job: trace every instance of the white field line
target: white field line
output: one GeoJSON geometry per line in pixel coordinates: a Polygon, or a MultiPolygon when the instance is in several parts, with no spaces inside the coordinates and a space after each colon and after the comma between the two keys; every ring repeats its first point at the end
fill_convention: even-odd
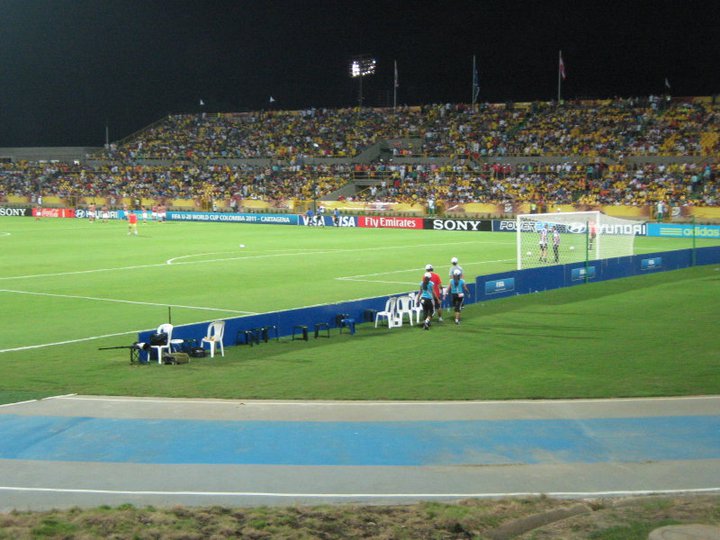
{"type": "MultiPolygon", "coordinates": [[[[132,334],[138,334],[149,329],[137,330],[112,334],[94,336],[59,342],[55,342],[21,347],[6,349],[0,349],[0,353],[21,351],[25,350],[49,347],[94,340],[110,337],[132,334]]],[[[364,297],[335,302],[333,303],[352,302],[362,300],[366,300],[373,297],[364,297]]],[[[294,309],[304,309],[326,305],[328,304],[316,304],[303,306],[294,309]]],[[[212,322],[215,318],[202,321],[198,321],[191,324],[200,324],[212,322]]],[[[282,309],[266,312],[268,314],[279,313],[283,311],[287,311],[287,309],[282,309]]],[[[244,312],[239,312],[252,315],[254,313],[244,312]]],[[[165,306],[165,304],[157,304],[165,306]]]]}
{"type": "Polygon", "coordinates": [[[127,300],[86,296],[49,293],[25,291],[6,289],[0,289],[0,293],[4,292],[7,293],[41,296],[65,298],[116,303],[132,304],[137,305],[160,306],[164,306],[206,311],[216,311],[223,312],[246,315],[254,315],[258,312],[253,312],[211,307],[159,303],[127,300]]]}
{"type": "Polygon", "coordinates": [[[135,330],[133,331],[129,331],[117,333],[95,336],[86,337],[63,341],[41,344],[5,349],[0,349],[0,353],[15,352],[49,347],[54,346],[64,345],[82,342],[95,340],[110,337],[122,336],[132,334],[137,334],[143,330],[135,330]]]}
{"type": "MultiPolygon", "coordinates": [[[[0,353],[13,352],[63,345],[100,339],[108,337],[113,337],[132,334],[137,334],[148,329],[137,330],[112,334],[93,336],[71,340],[26,346],[6,349],[0,349],[0,353]]],[[[293,309],[304,309],[321,306],[327,304],[315,304],[297,307],[293,309]]],[[[366,297],[362,298],[358,298],[341,301],[334,303],[351,302],[362,300],[366,300],[373,297],[366,297]]],[[[215,319],[208,319],[210,320],[198,321],[192,324],[200,324],[212,322],[215,319]]],[[[267,312],[268,314],[279,313],[287,309],[281,309],[267,312]]],[[[253,314],[248,312],[240,312],[244,313],[253,314]]],[[[166,304],[157,304],[161,306],[166,304]]]]}
{"type": "MultiPolygon", "coordinates": [[[[0,353],[13,352],[57,346],[95,340],[109,337],[113,337],[132,334],[138,334],[141,332],[147,331],[150,329],[143,329],[139,330],[136,330],[118,333],[95,336],[84,337],[71,340],[41,344],[5,349],[0,349],[0,353]]],[[[189,324],[203,324],[212,322],[218,319],[207,319],[209,320],[198,321],[189,324]]],[[[52,398],[65,397],[63,396],[53,396],[52,398]]],[[[44,399],[51,399],[49,396],[44,399]]]]}
{"type": "MultiPolygon", "coordinates": [[[[76,271],[6,277],[0,277],[0,281],[5,280],[50,277],[117,271],[158,267],[163,267],[173,264],[202,264],[230,260],[259,259],[274,257],[295,256],[300,252],[296,248],[290,251],[270,254],[245,256],[209,260],[173,262],[183,257],[170,259],[164,263],[76,271]]],[[[213,308],[144,302],[48,293],[40,293],[0,288],[0,292],[45,296],[50,296],[100,301],[135,304],[177,307],[202,310],[212,310],[247,315],[253,315],[257,313],[252,312],[213,308]]],[[[141,330],[96,336],[92,336],[71,340],[5,349],[0,349],[0,353],[12,352],[63,345],[129,334],[138,333],[145,330],[141,330]]],[[[368,281],[393,284],[415,286],[415,282],[363,280],[363,275],[335,278],[350,281],[368,281]]],[[[371,248],[360,251],[394,250],[410,247],[414,249],[418,247],[437,245],[432,243],[420,245],[416,244],[409,246],[387,246],[371,248]]],[[[351,252],[357,252],[357,249],[340,249],[338,250],[306,251],[300,253],[306,255],[351,252]]],[[[465,241],[443,244],[447,245],[486,244],[496,244],[500,242],[488,242],[465,241]]],[[[409,270],[402,270],[373,274],[380,275],[405,272],[409,270]]],[[[325,304],[315,304],[295,309],[314,307],[325,304]]],[[[367,299],[361,298],[341,301],[348,302],[367,299]]],[[[276,310],[268,313],[275,313],[285,310],[276,310]]],[[[212,253],[196,255],[205,256],[212,253]]]]}
{"type": "MultiPolygon", "coordinates": [[[[435,243],[419,244],[375,247],[363,249],[316,250],[302,251],[293,250],[287,252],[257,255],[249,255],[192,261],[172,262],[181,258],[191,256],[183,256],[170,259],[163,263],[157,263],[116,267],[50,273],[0,277],[0,281],[20,279],[42,278],[119,271],[163,267],[175,264],[206,264],[212,262],[221,262],[237,260],[251,260],[302,255],[316,255],[340,253],[356,253],[360,251],[381,251],[385,250],[414,249],[421,247],[437,247],[435,243]]],[[[465,241],[463,242],[446,243],[442,245],[488,244],[505,244],[500,242],[487,242],[465,241]]],[[[209,254],[198,254],[193,256],[205,256],[209,254]]]]}
{"type": "MultiPolygon", "coordinates": [[[[419,284],[415,282],[404,282],[382,281],[371,279],[364,279],[376,276],[384,276],[392,274],[412,272],[424,272],[424,268],[413,268],[409,269],[388,271],[339,277],[335,278],[336,280],[347,281],[361,281],[383,283],[390,283],[409,284],[413,286],[419,284]]],[[[512,262],[516,259],[503,259],[501,260],[467,262],[463,262],[463,266],[473,266],[493,263],[512,262]]]]}
{"type": "Polygon", "coordinates": [[[50,493],[83,494],[91,494],[147,496],[245,497],[336,499],[352,499],[361,498],[380,499],[387,498],[400,499],[477,498],[509,498],[546,496],[556,498],[577,498],[618,497],[669,494],[714,493],[720,491],[720,487],[676,489],[597,491],[577,492],[488,492],[434,493],[310,493],[222,491],[188,491],[126,490],[64,488],[9,486],[0,486],[0,491],[50,493]]]}
{"type": "Polygon", "coordinates": [[[340,278],[335,278],[336,280],[356,282],[366,282],[384,284],[390,284],[407,285],[411,287],[415,287],[419,284],[415,282],[403,281],[393,281],[369,279],[354,278],[348,277],[344,278],[340,278]]]}

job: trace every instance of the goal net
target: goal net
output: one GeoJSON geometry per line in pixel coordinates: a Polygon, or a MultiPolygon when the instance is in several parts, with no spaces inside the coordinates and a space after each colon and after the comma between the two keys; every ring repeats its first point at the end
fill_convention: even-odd
{"type": "Polygon", "coordinates": [[[517,246],[517,269],[559,264],[565,264],[633,255],[635,235],[642,230],[643,222],[611,217],[596,211],[587,212],[567,212],[536,214],[521,214],[517,216],[516,230],[517,246]]]}

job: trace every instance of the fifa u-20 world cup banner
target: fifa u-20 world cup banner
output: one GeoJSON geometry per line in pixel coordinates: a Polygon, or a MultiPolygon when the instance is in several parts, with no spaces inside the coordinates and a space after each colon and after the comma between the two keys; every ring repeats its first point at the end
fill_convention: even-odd
{"type": "Polygon", "coordinates": [[[285,225],[298,225],[298,216],[293,214],[266,214],[244,213],[224,213],[202,212],[187,212],[167,211],[167,221],[206,222],[243,223],[270,224],[285,225]]]}

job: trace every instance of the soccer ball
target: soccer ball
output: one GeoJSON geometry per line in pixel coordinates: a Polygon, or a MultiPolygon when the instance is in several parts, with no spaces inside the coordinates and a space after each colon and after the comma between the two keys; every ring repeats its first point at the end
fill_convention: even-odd
{"type": "Polygon", "coordinates": [[[570,246],[569,248],[571,251],[575,249],[575,247],[574,246],[570,246]]]}
{"type": "Polygon", "coordinates": [[[527,256],[531,256],[531,252],[529,250],[527,253],[527,256]]]}
{"type": "Polygon", "coordinates": [[[239,247],[241,248],[245,248],[245,245],[244,244],[240,244],[239,247]]]}

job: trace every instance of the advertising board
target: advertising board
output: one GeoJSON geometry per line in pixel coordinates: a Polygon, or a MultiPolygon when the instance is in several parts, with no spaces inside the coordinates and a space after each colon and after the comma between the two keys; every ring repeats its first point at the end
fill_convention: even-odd
{"type": "Polygon", "coordinates": [[[16,208],[0,207],[0,217],[31,217],[33,214],[31,208],[16,208]]]}
{"type": "Polygon", "coordinates": [[[510,292],[515,290],[515,278],[511,277],[501,279],[486,281],[484,289],[485,289],[485,294],[487,295],[510,292]]]}
{"type": "Polygon", "coordinates": [[[246,213],[224,213],[202,212],[187,212],[167,211],[167,220],[172,221],[209,222],[242,223],[270,224],[285,225],[298,225],[298,216],[293,214],[268,214],[246,213]]]}
{"type": "Polygon", "coordinates": [[[492,231],[492,224],[491,220],[470,220],[448,219],[424,219],[424,225],[425,229],[451,231],[492,231]]]}
{"type": "Polygon", "coordinates": [[[424,218],[400,217],[366,216],[358,216],[358,226],[366,228],[391,228],[414,229],[424,229],[424,218]]]}

